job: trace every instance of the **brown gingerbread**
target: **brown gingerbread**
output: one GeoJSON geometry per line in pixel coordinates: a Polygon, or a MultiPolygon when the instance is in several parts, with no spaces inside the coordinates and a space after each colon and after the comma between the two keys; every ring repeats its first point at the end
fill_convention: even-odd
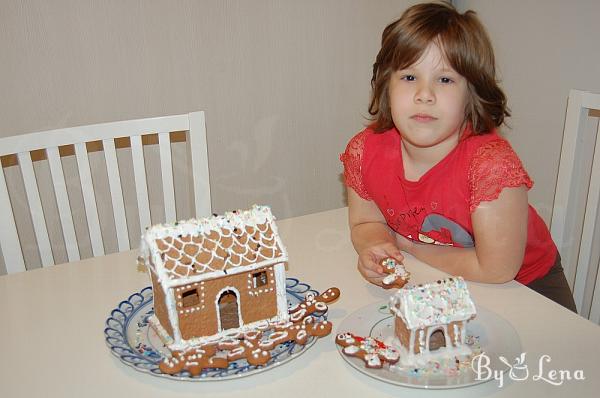
{"type": "Polygon", "coordinates": [[[185,370],[189,371],[192,376],[197,376],[206,368],[228,368],[228,361],[224,358],[214,357],[217,350],[216,346],[214,345],[203,345],[184,351],[173,351],[171,358],[163,358],[159,365],[159,369],[164,373],[169,374],[175,374],[185,370]]]}
{"type": "Polygon", "coordinates": [[[310,317],[299,323],[286,322],[286,323],[273,324],[274,331],[265,338],[263,338],[263,332],[255,330],[249,331],[236,338],[230,338],[220,341],[217,346],[220,350],[228,350],[227,361],[233,361],[244,358],[252,365],[257,366],[266,364],[271,358],[271,351],[278,345],[289,341],[293,341],[298,344],[302,345],[306,344],[310,336],[322,337],[330,333],[332,329],[332,323],[327,321],[314,322],[314,318],[310,317]]]}
{"type": "Polygon", "coordinates": [[[337,287],[332,287],[317,296],[309,293],[304,301],[289,309],[290,315],[290,320],[295,323],[301,321],[314,313],[325,313],[328,309],[326,303],[330,303],[338,299],[340,295],[340,291],[337,287]]]}
{"type": "Polygon", "coordinates": [[[380,264],[383,268],[383,272],[388,275],[382,280],[382,284],[385,289],[396,288],[401,288],[408,283],[411,274],[407,271],[402,263],[391,257],[387,257],[380,261],[380,264]]]}
{"type": "Polygon", "coordinates": [[[382,368],[386,362],[390,364],[394,364],[398,362],[400,354],[397,350],[372,337],[363,337],[357,336],[351,333],[344,333],[336,336],[335,343],[343,347],[342,352],[346,355],[359,358],[363,360],[367,368],[382,368]]]}
{"type": "Polygon", "coordinates": [[[326,304],[334,301],[341,295],[338,288],[332,287],[317,296],[309,294],[304,301],[290,309],[290,321],[274,323],[268,322],[258,325],[253,329],[242,332],[236,332],[232,335],[225,337],[216,343],[197,346],[185,351],[173,351],[171,357],[164,358],[159,365],[159,369],[165,374],[176,374],[184,370],[189,371],[192,376],[197,376],[206,368],[227,368],[230,362],[245,358],[250,365],[258,366],[265,365],[271,358],[271,352],[277,345],[291,341],[304,346],[311,336],[320,337],[328,335],[332,329],[332,324],[328,321],[316,321],[312,314],[324,314],[328,309],[326,304]],[[223,356],[215,356],[220,349],[223,356]],[[265,337],[265,332],[273,331],[265,337]]]}
{"type": "Polygon", "coordinates": [[[271,359],[270,349],[266,349],[260,346],[260,341],[262,337],[262,331],[248,331],[238,338],[230,338],[222,340],[218,344],[219,349],[228,351],[227,358],[228,361],[235,361],[239,359],[245,358],[250,365],[258,366],[266,364],[271,359]]]}

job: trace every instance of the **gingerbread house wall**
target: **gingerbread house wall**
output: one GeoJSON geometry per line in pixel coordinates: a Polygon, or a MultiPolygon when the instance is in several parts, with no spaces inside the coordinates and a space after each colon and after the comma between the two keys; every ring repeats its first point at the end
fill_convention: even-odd
{"type": "MultiPolygon", "coordinates": [[[[451,345],[454,346],[456,341],[461,342],[461,326],[463,322],[455,321],[448,324],[445,330],[443,329],[442,325],[426,328],[417,329],[413,331],[414,335],[414,346],[413,353],[417,354],[421,353],[419,341],[420,341],[419,335],[423,332],[423,338],[425,342],[427,339],[427,334],[436,330],[442,330],[446,334],[447,332],[447,340],[449,340],[451,345]],[[458,336],[455,335],[454,331],[455,327],[453,326],[457,324],[458,336]]],[[[395,332],[403,347],[410,351],[410,339],[411,331],[406,326],[404,322],[400,317],[396,316],[395,319],[395,332]]]]}
{"type": "Polygon", "coordinates": [[[169,336],[173,337],[173,330],[171,324],[169,320],[169,316],[164,291],[155,274],[151,271],[149,271],[151,277],[153,293],[153,300],[155,316],[156,316],[162,326],[168,334],[169,336]]]}
{"type": "Polygon", "coordinates": [[[209,280],[205,280],[171,288],[176,306],[178,325],[182,339],[187,340],[198,337],[210,336],[220,332],[218,309],[219,295],[224,292],[230,290],[237,294],[238,306],[241,317],[239,326],[262,320],[276,317],[278,313],[277,300],[277,281],[273,265],[248,272],[225,276],[209,280]],[[182,293],[194,288],[198,289],[199,303],[193,307],[183,308],[182,293]],[[254,288],[253,274],[261,271],[267,271],[267,286],[254,288]]]}

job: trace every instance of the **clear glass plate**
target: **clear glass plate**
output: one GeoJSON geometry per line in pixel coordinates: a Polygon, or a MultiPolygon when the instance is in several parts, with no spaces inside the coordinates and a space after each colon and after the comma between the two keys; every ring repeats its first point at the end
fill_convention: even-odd
{"type": "MultiPolygon", "coordinates": [[[[153,296],[151,287],[146,287],[139,292],[133,294],[119,304],[111,313],[105,323],[104,333],[106,342],[111,352],[122,362],[141,372],[148,373],[156,376],[185,381],[204,381],[232,379],[247,376],[267,370],[283,364],[299,356],[317,341],[312,335],[304,346],[291,342],[280,344],[271,351],[272,359],[263,366],[255,366],[248,364],[244,358],[230,363],[228,369],[205,369],[200,375],[193,377],[186,370],[174,375],[163,374],[159,369],[159,364],[162,356],[166,354],[168,350],[148,323],[148,318],[154,314],[153,303],[153,296]]],[[[307,293],[313,293],[316,297],[319,293],[306,284],[294,278],[286,278],[286,287],[288,308],[304,300],[307,293]]],[[[322,321],[327,319],[326,313],[315,317],[315,321],[322,321]]]]}
{"type": "MultiPolygon", "coordinates": [[[[492,379],[484,379],[485,375],[480,378],[470,366],[463,368],[459,371],[450,371],[454,369],[435,368],[419,369],[398,369],[392,372],[387,364],[381,369],[366,368],[364,362],[360,359],[342,354],[342,347],[337,346],[339,352],[343,359],[360,372],[379,380],[393,384],[409,387],[429,389],[443,389],[467,387],[485,382],[492,379]]],[[[481,351],[490,359],[489,369],[506,372],[509,367],[498,359],[502,356],[511,360],[520,356],[522,348],[518,334],[509,322],[495,313],[481,306],[477,306],[477,317],[467,324],[467,339],[473,346],[474,352],[481,351]]],[[[379,302],[359,309],[344,319],[337,329],[337,334],[348,332],[365,337],[370,336],[384,342],[394,336],[394,318],[390,312],[387,302],[379,302]]]]}

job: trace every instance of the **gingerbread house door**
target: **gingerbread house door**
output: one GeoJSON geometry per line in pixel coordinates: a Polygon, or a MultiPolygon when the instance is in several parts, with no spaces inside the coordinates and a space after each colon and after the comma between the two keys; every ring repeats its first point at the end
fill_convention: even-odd
{"type": "Polygon", "coordinates": [[[240,327],[239,306],[239,293],[232,290],[225,290],[220,295],[217,302],[218,303],[219,319],[220,324],[219,330],[231,329],[240,327]]]}
{"type": "Polygon", "coordinates": [[[430,333],[429,340],[429,345],[427,348],[430,352],[437,350],[442,347],[446,347],[446,343],[447,337],[442,327],[439,327],[432,330],[428,330],[428,333],[430,333]]]}

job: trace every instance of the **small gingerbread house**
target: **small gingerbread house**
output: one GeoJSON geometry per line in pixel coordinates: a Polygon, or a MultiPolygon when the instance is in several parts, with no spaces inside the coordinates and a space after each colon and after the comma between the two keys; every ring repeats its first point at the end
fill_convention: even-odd
{"type": "Polygon", "coordinates": [[[288,321],[288,311],[285,284],[285,265],[288,258],[269,207],[255,205],[250,210],[229,212],[223,215],[185,221],[172,224],[151,226],[142,236],[141,256],[149,271],[153,289],[155,315],[150,318],[150,323],[170,349],[181,349],[218,339],[224,335],[250,328],[269,321],[288,321]]]}
{"type": "Polygon", "coordinates": [[[437,355],[461,355],[470,353],[470,349],[465,343],[467,322],[474,318],[477,313],[463,277],[453,277],[434,282],[400,289],[395,295],[390,298],[390,309],[395,315],[395,332],[403,351],[403,362],[407,363],[422,358],[428,360],[437,355]],[[441,337],[440,342],[434,348],[432,342],[434,334],[441,337]]]}

